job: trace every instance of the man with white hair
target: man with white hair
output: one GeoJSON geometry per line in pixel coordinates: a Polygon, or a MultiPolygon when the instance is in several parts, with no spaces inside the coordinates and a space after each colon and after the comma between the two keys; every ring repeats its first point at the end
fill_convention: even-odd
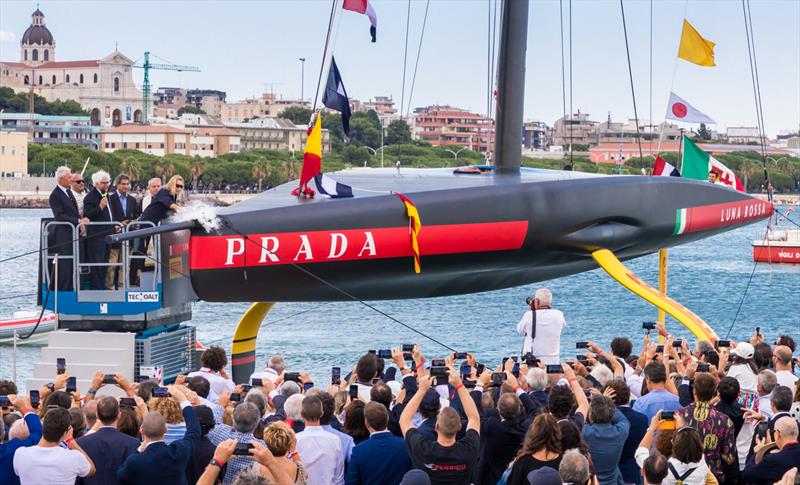
{"type": "Polygon", "coordinates": [[[157,177],[153,177],[148,182],[147,191],[144,196],[142,200],[141,209],[141,213],[149,206],[156,194],[160,191],[162,184],[162,180],[157,177]]]}
{"type": "MultiPolygon", "coordinates": [[[[77,202],[71,190],[71,170],[65,166],[61,166],[56,169],[55,176],[57,184],[49,198],[49,203],[55,221],[62,222],[67,222],[75,226],[89,219],[81,218],[77,202]]],[[[52,225],[53,240],[49,244],[49,255],[57,254],[69,256],[73,255],[73,229],[65,225],[52,225]]],[[[56,283],[59,290],[69,291],[73,290],[73,265],[71,259],[59,259],[57,264],[58,270],[58,280],[53,275],[51,282],[56,283]]]]}
{"type": "MultiPolygon", "coordinates": [[[[88,225],[87,231],[86,252],[86,263],[101,264],[103,266],[91,266],[89,274],[90,288],[94,290],[106,290],[106,277],[108,266],[110,247],[105,241],[105,236],[114,233],[114,228],[109,224],[88,225]]],[[[110,175],[102,169],[92,174],[93,189],[84,197],[84,216],[94,223],[110,223],[113,219],[107,195],[111,180],[110,175]]]]}
{"type": "Polygon", "coordinates": [[[567,326],[562,312],[551,308],[552,300],[552,292],[545,287],[537,290],[533,299],[528,300],[529,307],[516,327],[518,333],[525,336],[523,346],[522,354],[531,353],[545,364],[560,364],[560,340],[561,332],[567,326]]]}
{"type": "Polygon", "coordinates": [[[263,372],[255,372],[250,377],[250,383],[253,384],[253,379],[260,379],[262,380],[267,379],[273,382],[285,371],[285,365],[283,357],[280,355],[272,355],[270,358],[263,372]]]}
{"type": "Polygon", "coordinates": [[[759,441],[755,449],[756,457],[756,463],[747,466],[742,473],[742,480],[748,483],[765,484],[772,484],[780,481],[785,472],[800,464],[800,443],[798,443],[798,424],[794,419],[788,416],[783,416],[775,422],[773,434],[774,438],[774,444],[766,438],[759,441]],[[776,446],[779,451],[775,452],[763,452],[776,446]]]}

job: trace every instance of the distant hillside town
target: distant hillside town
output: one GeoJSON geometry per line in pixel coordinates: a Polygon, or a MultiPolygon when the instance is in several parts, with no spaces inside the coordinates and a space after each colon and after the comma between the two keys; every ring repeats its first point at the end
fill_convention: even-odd
{"type": "MultiPolygon", "coordinates": [[[[142,67],[117,49],[93,60],[62,60],[57,57],[55,37],[45,23],[45,14],[37,8],[31,15],[31,23],[20,39],[19,61],[0,61],[0,149],[3,156],[0,171],[4,174],[27,174],[27,145],[77,144],[103,152],[131,149],[157,156],[172,154],[203,157],[212,157],[258,149],[302,152],[306,138],[306,126],[298,116],[290,117],[284,113],[311,108],[308,100],[287,98],[270,91],[258,96],[236,101],[229,100],[225,91],[217,89],[187,89],[178,87],[138,88],[133,81],[133,70],[142,67]],[[59,109],[40,108],[57,104],[59,109]],[[151,91],[147,99],[142,91],[151,91]]],[[[640,155],[639,137],[642,155],[679,151],[683,129],[677,124],[639,120],[638,139],[636,120],[613,121],[610,112],[603,121],[579,110],[550,124],[543,121],[529,121],[524,124],[523,153],[530,157],[557,159],[569,152],[578,153],[595,163],[624,164],[626,159],[640,155]]],[[[483,114],[448,105],[417,107],[406,116],[399,113],[392,95],[379,95],[366,101],[350,99],[352,112],[375,112],[382,131],[379,142],[369,148],[373,154],[379,151],[391,123],[403,119],[413,141],[435,147],[445,146],[454,153],[466,149],[483,154],[489,159],[494,141],[494,121],[483,114]]],[[[751,150],[762,142],[757,127],[731,127],[719,132],[701,124],[699,131],[687,133],[699,141],[704,150],[715,153],[751,150]]],[[[800,132],[781,134],[767,142],[769,155],[777,156],[800,156],[800,132]]],[[[333,135],[326,129],[323,136],[324,152],[331,152],[333,135]]],[[[178,70],[192,66],[156,65],[151,68],[178,70]]]]}

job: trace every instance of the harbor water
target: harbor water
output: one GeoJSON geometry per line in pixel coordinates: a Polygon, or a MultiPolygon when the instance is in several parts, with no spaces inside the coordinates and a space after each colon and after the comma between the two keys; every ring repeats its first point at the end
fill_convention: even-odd
{"type": "MultiPolygon", "coordinates": [[[[526,309],[525,298],[544,285],[553,290],[554,306],[564,312],[568,324],[561,341],[562,358],[574,358],[576,340],[593,340],[607,346],[613,336],[630,336],[637,351],[642,339],[641,321],[656,320],[656,308],[625,290],[600,269],[533,285],[470,295],[416,300],[370,302],[380,310],[459,351],[473,351],[482,362],[498,363],[503,356],[519,352],[522,337],[515,333],[515,326],[526,309]]],[[[751,335],[757,325],[771,342],[781,332],[800,338],[800,265],[753,265],[751,240],[763,237],[767,222],[759,223],[669,250],[669,294],[706,320],[722,338],[742,339],[751,335]],[[740,302],[741,308],[733,324],[740,302]]],[[[279,303],[271,310],[258,336],[256,368],[261,368],[272,353],[283,354],[291,370],[308,370],[318,383],[327,382],[330,366],[351,367],[367,349],[380,349],[418,341],[429,356],[444,355],[445,348],[356,302],[331,303],[279,303]]],[[[36,296],[27,296],[36,292],[37,254],[31,255],[0,264],[0,316],[8,316],[17,309],[35,308],[36,296]]],[[[51,215],[48,209],[0,209],[0,260],[38,248],[39,218],[51,215]]],[[[193,307],[192,325],[196,325],[198,340],[205,345],[218,344],[228,349],[237,321],[249,305],[242,303],[218,303],[196,302],[193,307]]],[[[17,382],[23,386],[41,356],[39,347],[19,347],[17,355],[17,382]]],[[[625,263],[640,277],[656,286],[658,271],[656,254],[625,263]]],[[[0,378],[12,378],[12,346],[0,346],[0,378]]],[[[692,336],[678,323],[668,318],[668,330],[691,340],[692,336]]],[[[800,224],[800,217],[794,212],[790,220],[800,224]]],[[[783,228],[797,228],[784,222],[783,228]]]]}

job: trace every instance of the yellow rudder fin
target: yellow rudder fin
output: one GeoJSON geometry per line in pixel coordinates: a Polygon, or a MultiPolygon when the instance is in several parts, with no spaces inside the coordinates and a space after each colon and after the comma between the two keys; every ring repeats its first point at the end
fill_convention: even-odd
{"type": "Polygon", "coordinates": [[[592,251],[592,256],[599,266],[605,270],[609,275],[629,290],[679,321],[700,340],[716,341],[718,337],[714,331],[704,320],[676,301],[647,284],[630,271],[612,252],[606,249],[592,251]]]}

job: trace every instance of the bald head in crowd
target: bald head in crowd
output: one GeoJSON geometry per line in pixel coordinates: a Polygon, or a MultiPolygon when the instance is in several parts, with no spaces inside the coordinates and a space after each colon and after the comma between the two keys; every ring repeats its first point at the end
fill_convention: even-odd
{"type": "Polygon", "coordinates": [[[776,442],[781,449],[785,444],[797,441],[798,437],[798,424],[791,416],[784,416],[775,421],[774,430],[778,433],[776,437],[776,442]]]}
{"type": "Polygon", "coordinates": [[[146,440],[153,441],[162,440],[167,431],[166,420],[164,416],[157,412],[149,412],[143,419],[141,427],[141,433],[145,438],[146,440]]]}

